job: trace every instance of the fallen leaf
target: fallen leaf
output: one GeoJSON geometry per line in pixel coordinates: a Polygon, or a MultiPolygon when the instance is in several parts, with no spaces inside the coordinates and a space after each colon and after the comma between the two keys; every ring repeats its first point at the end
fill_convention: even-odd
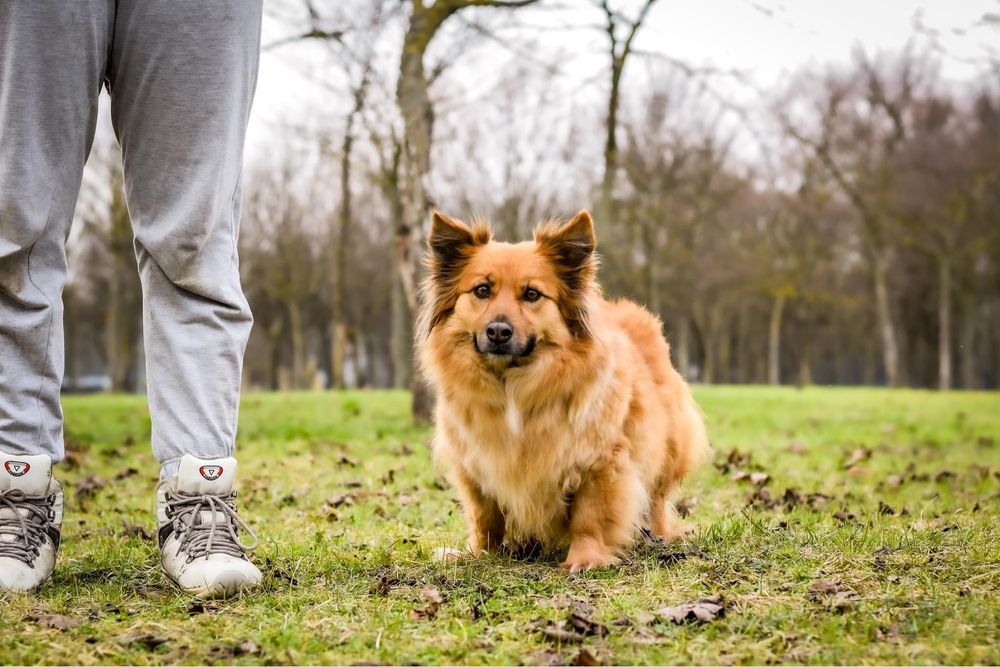
{"type": "Polygon", "coordinates": [[[678,515],[683,518],[689,516],[698,503],[698,499],[694,497],[684,497],[674,503],[678,515]]]}
{"type": "Polygon", "coordinates": [[[750,474],[750,481],[756,485],[761,486],[767,483],[770,479],[769,474],[762,472],[756,472],[750,474]]]}
{"type": "Polygon", "coordinates": [[[848,467],[847,474],[851,476],[859,477],[868,475],[870,471],[867,467],[858,465],[848,467]]]}
{"type": "Polygon", "coordinates": [[[87,475],[78,481],[75,486],[76,493],[77,497],[80,501],[84,501],[95,496],[99,490],[105,487],[107,483],[106,479],[93,475],[87,475]]]}
{"type": "Polygon", "coordinates": [[[436,589],[432,587],[424,587],[420,592],[423,598],[427,603],[425,607],[411,610],[411,616],[414,620],[433,619],[437,614],[444,599],[440,592],[436,589]]]}
{"type": "Polygon", "coordinates": [[[952,478],[956,477],[955,473],[949,470],[942,470],[935,473],[932,478],[934,482],[940,482],[952,478]]]}
{"type": "Polygon", "coordinates": [[[714,466],[723,473],[727,473],[734,468],[746,468],[751,466],[751,453],[744,453],[734,448],[723,459],[715,461],[714,466]]]}
{"type": "Polygon", "coordinates": [[[130,467],[125,470],[118,472],[114,477],[114,479],[119,481],[139,474],[139,469],[132,467],[130,467]]]}
{"type": "Polygon", "coordinates": [[[325,504],[333,508],[337,508],[343,505],[353,505],[355,501],[355,494],[351,493],[345,493],[343,494],[336,494],[325,499],[325,504]]]}
{"type": "Polygon", "coordinates": [[[862,461],[869,459],[872,453],[871,450],[865,447],[861,447],[854,450],[845,462],[843,466],[844,468],[849,469],[855,466],[862,461]]]}
{"type": "Polygon", "coordinates": [[[690,621],[708,622],[724,616],[725,608],[723,599],[718,594],[690,602],[674,606],[664,607],[654,612],[657,616],[678,624],[690,621]]]}
{"type": "Polygon", "coordinates": [[[76,627],[81,624],[81,621],[61,614],[52,614],[42,613],[27,616],[26,619],[44,627],[55,629],[62,631],[66,631],[76,627]]]}
{"type": "Polygon", "coordinates": [[[566,664],[559,652],[553,649],[547,648],[532,654],[525,664],[536,665],[540,665],[552,667],[566,664]]]}
{"type": "Polygon", "coordinates": [[[803,497],[795,488],[790,487],[785,490],[781,500],[787,509],[792,509],[803,503],[803,497]]]}
{"type": "Polygon", "coordinates": [[[809,588],[809,592],[814,596],[823,595],[832,595],[842,590],[842,584],[840,580],[824,579],[820,579],[813,581],[809,588]]]}
{"type": "Polygon", "coordinates": [[[572,664],[574,665],[581,666],[590,667],[603,664],[587,647],[581,647],[572,664]]]}
{"type": "Polygon", "coordinates": [[[807,448],[805,446],[802,442],[797,440],[793,440],[788,447],[788,451],[795,454],[804,454],[807,452],[807,448]]]}
{"type": "Polygon", "coordinates": [[[777,505],[777,501],[772,496],[769,490],[765,487],[760,486],[755,488],[754,492],[748,496],[748,506],[760,506],[768,509],[772,509],[777,505]]]}
{"type": "Polygon", "coordinates": [[[572,631],[568,630],[560,625],[553,624],[545,626],[540,630],[545,638],[558,643],[579,643],[583,641],[584,636],[572,631]]]}
{"type": "Polygon", "coordinates": [[[578,633],[584,636],[596,636],[603,637],[608,633],[607,626],[599,622],[593,620],[590,616],[572,611],[567,620],[568,627],[573,629],[578,633]]]}
{"type": "Polygon", "coordinates": [[[248,639],[237,645],[234,654],[238,656],[245,655],[258,655],[260,652],[260,647],[252,640],[248,639]]]}
{"type": "Polygon", "coordinates": [[[657,556],[657,560],[662,564],[673,564],[678,563],[693,557],[701,557],[701,550],[696,546],[692,546],[688,548],[682,549],[667,547],[657,556]]]}
{"type": "Polygon", "coordinates": [[[833,514],[833,518],[838,520],[844,522],[851,520],[855,518],[854,514],[845,509],[841,509],[833,514]]]}
{"type": "Polygon", "coordinates": [[[896,488],[902,485],[904,479],[899,475],[890,475],[885,480],[887,485],[893,488],[896,488]]]}
{"type": "Polygon", "coordinates": [[[879,514],[884,515],[894,515],[895,511],[892,507],[880,499],[878,509],[879,514]]]}
{"type": "Polygon", "coordinates": [[[122,536],[132,538],[140,538],[147,541],[152,541],[153,538],[151,533],[144,527],[138,524],[131,523],[123,519],[123,525],[122,536]]]}
{"type": "Polygon", "coordinates": [[[817,492],[809,493],[806,500],[809,507],[814,509],[818,506],[827,504],[831,498],[825,494],[817,492]]]}
{"type": "Polygon", "coordinates": [[[169,642],[168,638],[150,633],[140,633],[132,635],[127,635],[117,640],[120,645],[149,651],[153,651],[160,646],[169,642]]]}

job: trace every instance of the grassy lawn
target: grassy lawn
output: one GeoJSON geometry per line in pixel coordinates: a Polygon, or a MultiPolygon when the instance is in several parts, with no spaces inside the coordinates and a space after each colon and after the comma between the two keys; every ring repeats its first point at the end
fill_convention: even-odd
{"type": "Polygon", "coordinates": [[[442,487],[429,459],[428,431],[408,425],[408,395],[394,392],[251,395],[244,398],[240,438],[240,509],[263,539],[255,557],[266,577],[260,594],[226,602],[197,603],[176,592],[159,573],[152,506],[157,467],[149,451],[149,418],[143,397],[72,397],[65,401],[70,460],[57,470],[67,492],[63,544],[54,579],[35,595],[0,598],[4,628],[0,638],[0,663],[594,663],[999,663],[1000,636],[1000,395],[857,389],[786,389],[717,387],[696,391],[709,422],[717,459],[686,486],[682,499],[699,531],[684,544],[640,543],[617,569],[569,577],[558,569],[558,555],[525,561],[500,556],[472,562],[444,563],[432,559],[435,547],[461,545],[464,531],[452,491],[442,487]],[[719,594],[725,612],[712,620],[673,623],[662,608],[719,594]]]}

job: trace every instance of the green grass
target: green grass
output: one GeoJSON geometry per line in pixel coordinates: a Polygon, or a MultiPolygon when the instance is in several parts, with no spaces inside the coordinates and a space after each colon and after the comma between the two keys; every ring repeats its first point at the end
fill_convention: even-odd
{"type": "Polygon", "coordinates": [[[473,562],[445,563],[432,559],[435,547],[461,545],[464,532],[452,491],[441,485],[430,461],[427,430],[409,426],[407,394],[394,392],[249,395],[243,401],[239,451],[241,511],[263,538],[255,557],[266,577],[257,595],[227,602],[195,603],[166,584],[158,569],[152,508],[157,467],[149,451],[150,420],[142,397],[75,397],[65,400],[71,461],[57,470],[68,492],[63,544],[53,581],[33,595],[1,599],[0,663],[546,663],[596,659],[615,663],[1000,663],[1000,394],[853,389],[699,388],[697,396],[707,415],[719,463],[734,449],[753,455],[726,472],[708,465],[683,490],[697,534],[679,546],[643,541],[618,568],[570,577],[559,570],[557,558],[526,561],[497,556],[473,562]],[[671,625],[651,612],[713,594],[725,599],[725,617],[703,624],[671,625]],[[574,602],[584,616],[607,627],[577,643],[552,642],[541,628],[566,619],[574,602]],[[771,501],[781,501],[791,487],[803,502],[747,504],[754,485],[729,479],[735,470],[766,470],[771,501]],[[435,616],[426,615],[423,589],[435,588],[444,599],[435,616]],[[67,630],[47,626],[44,614],[65,615],[77,624],[67,630]],[[817,580],[839,581],[839,594],[809,591],[817,580]],[[844,461],[859,447],[872,455],[848,472],[844,461]],[[332,508],[323,501],[348,493],[354,501],[332,508]],[[94,475],[108,483],[81,496],[94,475]]]}

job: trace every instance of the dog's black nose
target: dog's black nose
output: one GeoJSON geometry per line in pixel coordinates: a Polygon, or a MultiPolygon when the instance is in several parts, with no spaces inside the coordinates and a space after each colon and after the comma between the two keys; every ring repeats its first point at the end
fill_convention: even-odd
{"type": "Polygon", "coordinates": [[[505,343],[510,340],[513,335],[513,327],[508,323],[500,321],[494,321],[487,325],[486,330],[487,337],[489,341],[495,344],[500,344],[505,343]]]}

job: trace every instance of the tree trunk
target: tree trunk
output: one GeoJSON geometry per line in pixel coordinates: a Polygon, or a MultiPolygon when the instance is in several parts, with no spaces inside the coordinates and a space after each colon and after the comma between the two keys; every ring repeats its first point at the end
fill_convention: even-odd
{"type": "Polygon", "coordinates": [[[394,273],[391,290],[391,324],[390,341],[392,358],[393,388],[411,388],[412,378],[413,341],[410,312],[406,301],[406,297],[398,274],[394,273]]]}
{"type": "Polygon", "coordinates": [[[773,385],[780,385],[780,334],[782,319],[786,298],[785,294],[779,294],[773,300],[770,320],[768,342],[768,384],[773,385]]]}
{"type": "Polygon", "coordinates": [[[270,389],[276,391],[280,389],[281,346],[281,335],[284,329],[283,318],[279,317],[274,317],[265,332],[270,346],[270,354],[269,383],[270,389]]]}
{"type": "Polygon", "coordinates": [[[688,315],[682,314],[676,319],[676,336],[677,344],[675,353],[676,361],[679,373],[686,379],[690,379],[690,320],[688,315]]]}
{"type": "Polygon", "coordinates": [[[938,326],[939,330],[938,363],[938,388],[943,391],[951,389],[952,366],[951,361],[951,293],[952,289],[951,262],[949,257],[940,256],[939,264],[938,326]]]}
{"type": "Polygon", "coordinates": [[[865,337],[864,342],[864,356],[862,374],[862,385],[871,386],[876,383],[876,356],[875,345],[871,338],[865,337]]]}
{"type": "Polygon", "coordinates": [[[598,223],[612,229],[616,228],[616,214],[613,197],[614,182],[617,169],[618,152],[617,145],[617,122],[620,93],[620,83],[624,65],[624,58],[620,58],[614,51],[613,41],[611,57],[612,63],[605,132],[604,163],[598,214],[598,223]]]}
{"type": "MultiPolygon", "coordinates": [[[[424,8],[422,3],[415,3],[403,44],[396,94],[397,102],[403,120],[402,173],[400,193],[401,215],[395,234],[395,257],[398,273],[411,315],[411,321],[415,321],[418,307],[417,277],[417,257],[422,250],[423,230],[430,213],[426,185],[431,166],[433,111],[428,92],[428,82],[423,60],[427,48],[439,27],[455,10],[446,8],[442,2],[424,8]]],[[[427,387],[417,373],[412,373],[411,380],[413,394],[412,413],[416,421],[426,422],[431,418],[431,401],[427,387]]]]}
{"type": "Polygon", "coordinates": [[[738,322],[736,359],[737,374],[735,381],[741,384],[753,383],[753,373],[752,362],[753,358],[752,345],[754,338],[752,331],[753,326],[751,309],[749,301],[742,301],[738,322]]]}
{"type": "Polygon", "coordinates": [[[976,298],[974,294],[966,293],[963,299],[960,341],[961,380],[963,389],[980,389],[979,375],[976,362],[976,344],[978,315],[976,298]]]}
{"type": "Polygon", "coordinates": [[[717,381],[717,366],[719,362],[718,354],[720,350],[720,326],[722,319],[722,307],[717,304],[711,307],[709,314],[704,343],[703,381],[707,384],[712,384],[717,381]]]}
{"type": "Polygon", "coordinates": [[[662,316],[661,310],[662,306],[659,287],[659,280],[657,268],[658,252],[656,243],[657,239],[656,231],[652,223],[648,223],[643,226],[643,234],[647,252],[645,271],[645,277],[647,296],[647,308],[658,317],[662,316]]]}
{"type": "Polygon", "coordinates": [[[287,303],[292,344],[293,365],[292,370],[292,383],[295,389],[301,389],[305,387],[304,369],[305,365],[304,355],[305,351],[305,340],[303,320],[300,307],[296,302],[287,303]]]}
{"type": "Polygon", "coordinates": [[[897,336],[892,319],[887,280],[887,259],[885,250],[877,249],[873,264],[873,279],[876,304],[876,315],[882,346],[883,365],[885,372],[886,384],[891,387],[896,387],[899,383],[899,361],[897,336]]]}
{"type": "Polygon", "coordinates": [[[732,334],[730,326],[722,326],[719,338],[718,366],[717,375],[717,383],[732,383],[732,334]]]}
{"type": "Polygon", "coordinates": [[[813,381],[811,358],[812,345],[809,341],[808,337],[804,337],[800,350],[799,358],[798,385],[800,388],[812,385],[813,381]]]}

